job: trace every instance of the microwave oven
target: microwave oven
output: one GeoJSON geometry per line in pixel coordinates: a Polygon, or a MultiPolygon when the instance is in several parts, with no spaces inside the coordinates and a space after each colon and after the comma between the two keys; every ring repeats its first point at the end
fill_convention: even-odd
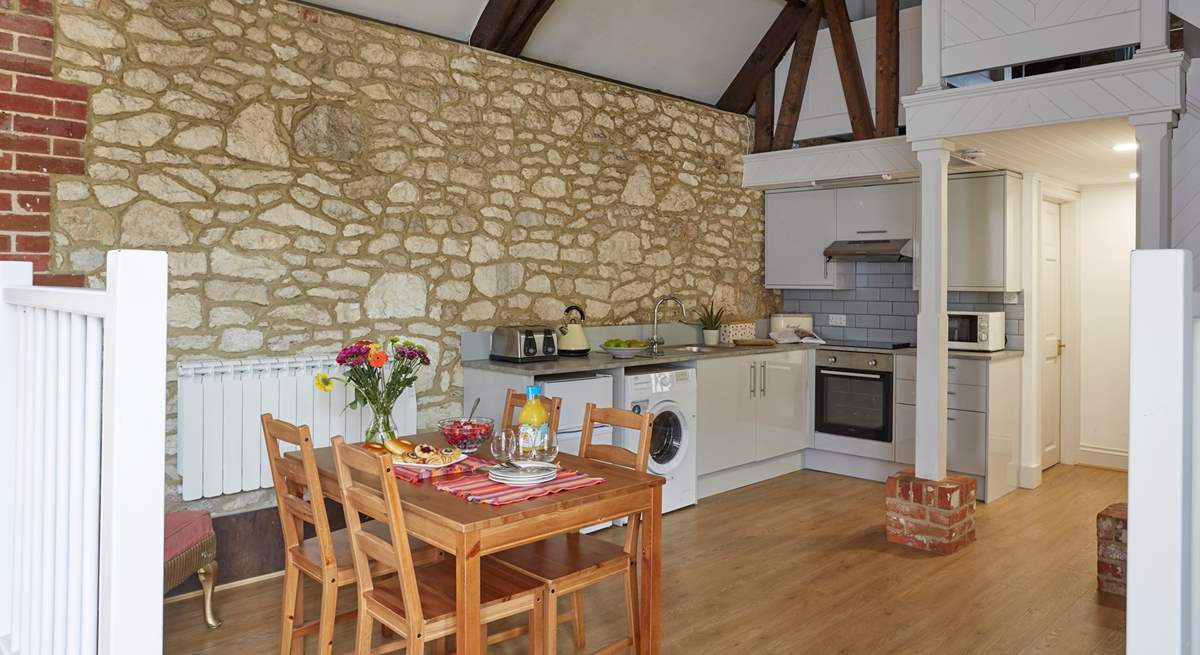
{"type": "Polygon", "coordinates": [[[1005,346],[1005,312],[981,312],[949,311],[948,316],[948,337],[950,349],[992,352],[1003,350],[1005,346]]]}

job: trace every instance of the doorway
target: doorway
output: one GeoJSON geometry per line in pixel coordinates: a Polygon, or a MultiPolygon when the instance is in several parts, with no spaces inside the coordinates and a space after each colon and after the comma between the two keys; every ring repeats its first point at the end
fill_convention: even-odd
{"type": "Polygon", "coordinates": [[[1039,264],[1039,290],[1040,332],[1036,337],[1040,339],[1041,409],[1041,468],[1045,470],[1060,462],[1062,431],[1062,353],[1064,346],[1062,335],[1062,207],[1057,203],[1043,200],[1041,210],[1041,242],[1039,264]]]}

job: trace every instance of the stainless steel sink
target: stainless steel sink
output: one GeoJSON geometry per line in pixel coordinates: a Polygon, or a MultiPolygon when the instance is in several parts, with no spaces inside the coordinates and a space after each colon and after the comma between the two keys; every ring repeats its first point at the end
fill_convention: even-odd
{"type": "Polygon", "coordinates": [[[719,348],[707,346],[689,345],[684,346],[678,346],[666,348],[663,350],[701,354],[706,353],[717,352],[719,348]]]}

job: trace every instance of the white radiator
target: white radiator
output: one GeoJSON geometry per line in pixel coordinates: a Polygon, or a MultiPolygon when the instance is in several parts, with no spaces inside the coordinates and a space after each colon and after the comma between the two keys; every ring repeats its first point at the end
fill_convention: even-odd
{"type": "Polygon", "coordinates": [[[107,253],[107,290],[32,287],[32,267],[26,262],[0,262],[0,454],[0,655],[149,655],[161,652],[164,459],[167,254],[116,250],[107,253]]]}
{"type": "MultiPolygon", "coordinates": [[[[339,381],[332,392],[326,393],[314,388],[314,377],[319,371],[338,376],[341,371],[331,355],[181,362],[178,366],[178,469],[182,478],[182,498],[187,501],[273,486],[259,417],[266,412],[281,420],[310,427],[315,447],[328,446],[332,436],[343,435],[350,441],[361,441],[371,420],[370,408],[347,409],[347,388],[339,381]]],[[[416,433],[416,396],[411,388],[399,398],[392,417],[398,434],[416,433]]]]}

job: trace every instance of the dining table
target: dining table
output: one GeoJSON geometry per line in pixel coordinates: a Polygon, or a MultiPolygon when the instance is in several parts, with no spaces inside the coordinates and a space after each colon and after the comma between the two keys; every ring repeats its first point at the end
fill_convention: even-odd
{"type": "MultiPolygon", "coordinates": [[[[562,467],[605,479],[602,483],[503,505],[484,505],[435,488],[432,480],[445,481],[453,477],[432,478],[415,483],[398,480],[406,527],[411,536],[456,557],[457,652],[463,655],[479,655],[487,647],[480,629],[481,557],[622,517],[640,514],[638,652],[647,655],[660,653],[662,515],[661,492],[665,481],[662,477],[564,453],[557,458],[562,467]]],[[[314,449],[323,492],[329,499],[342,503],[331,447],[314,449]]],[[[406,438],[417,442],[440,443],[442,434],[434,432],[406,438]]],[[[286,455],[299,458],[299,451],[286,455]]]]}

